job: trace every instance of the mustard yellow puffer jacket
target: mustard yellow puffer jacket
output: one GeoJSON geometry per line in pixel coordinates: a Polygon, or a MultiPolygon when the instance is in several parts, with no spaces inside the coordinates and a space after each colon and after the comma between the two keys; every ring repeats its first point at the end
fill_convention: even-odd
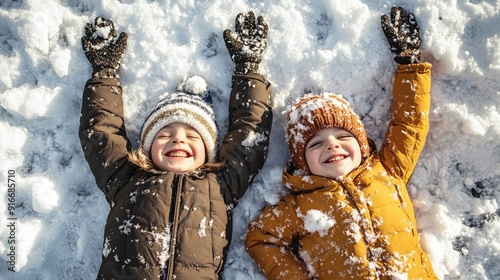
{"type": "Polygon", "coordinates": [[[266,208],[258,219],[249,225],[246,241],[247,250],[269,279],[436,279],[435,275],[428,257],[421,247],[413,208],[406,186],[413,172],[425,141],[429,126],[431,65],[427,63],[399,65],[394,84],[392,114],[393,118],[386,134],[386,140],[378,154],[373,144],[371,154],[360,166],[339,181],[319,176],[294,176],[294,167],[288,163],[283,173],[284,184],[293,191],[276,205],[266,208]]]}

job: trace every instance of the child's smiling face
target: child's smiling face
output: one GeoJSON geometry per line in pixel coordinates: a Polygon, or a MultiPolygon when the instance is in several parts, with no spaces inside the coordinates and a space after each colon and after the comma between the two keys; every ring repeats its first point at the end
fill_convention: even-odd
{"type": "Polygon", "coordinates": [[[195,129],[188,125],[181,123],[171,123],[160,130],[156,135],[153,141],[151,149],[151,157],[154,165],[159,169],[163,171],[168,171],[176,173],[180,173],[193,170],[203,165],[206,160],[206,154],[205,145],[200,135],[195,129]]]}
{"type": "Polygon", "coordinates": [[[360,146],[355,136],[346,130],[338,128],[326,128],[317,132],[310,138],[305,147],[305,156],[307,164],[311,174],[331,178],[337,178],[346,175],[359,166],[362,158],[360,146]]]}

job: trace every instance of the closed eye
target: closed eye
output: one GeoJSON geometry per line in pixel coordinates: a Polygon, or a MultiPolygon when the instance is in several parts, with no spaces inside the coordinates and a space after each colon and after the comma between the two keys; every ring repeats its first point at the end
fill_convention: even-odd
{"type": "Polygon", "coordinates": [[[171,137],[171,136],[170,134],[162,133],[164,134],[159,134],[155,137],[158,139],[167,139],[171,137]]]}
{"type": "Polygon", "coordinates": [[[311,141],[309,145],[307,145],[306,149],[310,149],[316,147],[321,144],[321,141],[313,141],[312,143],[311,141]]]}

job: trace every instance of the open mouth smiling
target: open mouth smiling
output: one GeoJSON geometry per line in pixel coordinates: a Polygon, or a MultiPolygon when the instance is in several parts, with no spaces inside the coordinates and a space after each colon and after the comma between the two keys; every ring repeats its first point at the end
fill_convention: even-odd
{"type": "Polygon", "coordinates": [[[180,150],[176,150],[174,151],[170,151],[165,154],[166,157],[179,158],[185,158],[193,156],[189,153],[185,151],[180,150]]]}
{"type": "Polygon", "coordinates": [[[347,155],[337,155],[333,156],[327,159],[324,163],[331,163],[340,161],[348,157],[347,155]]]}

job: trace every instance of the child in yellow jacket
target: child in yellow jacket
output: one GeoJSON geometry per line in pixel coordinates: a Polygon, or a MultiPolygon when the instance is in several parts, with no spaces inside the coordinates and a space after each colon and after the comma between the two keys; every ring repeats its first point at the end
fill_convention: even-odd
{"type": "Polygon", "coordinates": [[[291,159],[283,171],[283,184],[292,191],[276,205],[266,208],[258,219],[249,225],[246,241],[247,250],[269,279],[436,279],[430,260],[420,244],[413,207],[406,188],[424,145],[429,126],[431,64],[419,62],[420,46],[418,26],[413,15],[398,7],[393,7],[390,20],[387,16],[382,16],[382,26],[399,65],[394,82],[392,114],[393,118],[386,134],[386,140],[378,153],[373,142],[368,138],[363,124],[347,101],[339,95],[331,93],[307,94],[285,110],[287,121],[286,133],[291,159]]]}

